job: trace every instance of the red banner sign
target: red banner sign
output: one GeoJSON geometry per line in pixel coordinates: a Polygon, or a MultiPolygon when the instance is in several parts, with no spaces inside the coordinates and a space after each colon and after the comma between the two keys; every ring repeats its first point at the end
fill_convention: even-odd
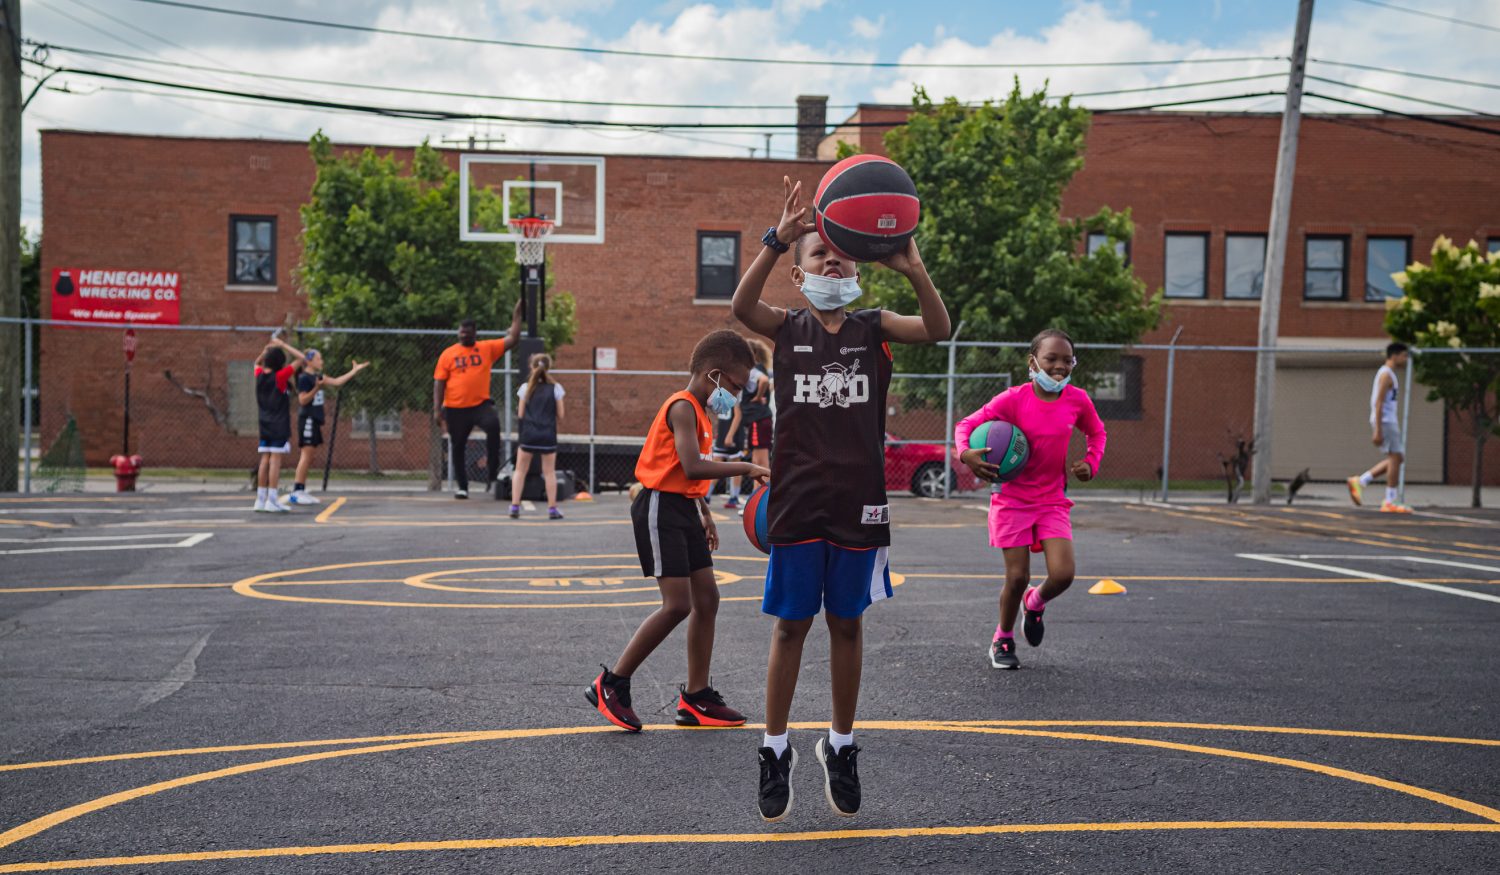
{"type": "Polygon", "coordinates": [[[181,287],[180,274],[175,271],[125,270],[74,268],[53,270],[51,318],[64,321],[117,323],[178,324],[181,287]]]}

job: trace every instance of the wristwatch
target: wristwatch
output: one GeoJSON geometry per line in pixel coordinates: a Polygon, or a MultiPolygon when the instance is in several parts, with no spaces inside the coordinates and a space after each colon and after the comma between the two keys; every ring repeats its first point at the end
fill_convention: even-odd
{"type": "Polygon", "coordinates": [[[791,247],[787,244],[782,242],[777,235],[777,229],[775,225],[767,229],[766,233],[762,238],[762,243],[777,253],[786,253],[791,247]]]}

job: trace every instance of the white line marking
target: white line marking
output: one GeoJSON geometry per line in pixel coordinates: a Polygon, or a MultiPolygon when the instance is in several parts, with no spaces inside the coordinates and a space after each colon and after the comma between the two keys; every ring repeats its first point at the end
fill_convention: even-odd
{"type": "Polygon", "coordinates": [[[1327,554],[1299,554],[1291,557],[1299,559],[1338,559],[1398,561],[1454,567],[1489,572],[1500,573],[1500,567],[1481,565],[1455,561],[1412,556],[1396,555],[1364,555],[1342,554],[1337,555],[1327,554]]]}
{"type": "Polygon", "coordinates": [[[1260,554],[1236,554],[1240,558],[1273,563],[1391,583],[1453,595],[1497,603],[1500,603],[1500,596],[1416,581],[1336,566],[1313,563],[1279,556],[1260,554]]]}
{"type": "Polygon", "coordinates": [[[92,545],[37,547],[25,549],[0,550],[0,555],[7,555],[66,552],[103,551],[138,549],[190,548],[212,537],[214,533],[193,533],[185,535],[139,535],[117,536],[75,537],[32,539],[0,539],[4,543],[51,544],[61,542],[86,542],[146,539],[178,538],[172,543],[116,543],[92,545]]]}
{"type": "Polygon", "coordinates": [[[145,708],[172,695],[193,679],[196,673],[196,660],[206,645],[214,630],[210,629],[201,636],[188,650],[184,657],[158,682],[145,691],[138,703],[138,708],[145,708]]]}
{"type": "Polygon", "coordinates": [[[1458,522],[1473,523],[1484,525],[1493,525],[1496,521],[1494,520],[1456,515],[1438,513],[1429,511],[1420,511],[1414,510],[1411,515],[1458,522]]]}
{"type": "Polygon", "coordinates": [[[176,513],[191,513],[196,515],[253,512],[251,508],[157,508],[153,507],[129,510],[113,509],[0,509],[0,515],[129,515],[145,513],[161,514],[176,513]]]}

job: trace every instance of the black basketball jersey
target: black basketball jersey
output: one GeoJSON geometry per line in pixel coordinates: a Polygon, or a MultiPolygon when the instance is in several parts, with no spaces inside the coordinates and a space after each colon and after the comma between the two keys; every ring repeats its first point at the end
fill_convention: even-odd
{"type": "Polygon", "coordinates": [[[891,375],[891,358],[884,342],[879,308],[851,311],[837,333],[829,333],[810,310],[790,309],[776,336],[774,356],[776,418],[768,515],[770,543],[786,545],[820,538],[847,547],[889,546],[889,511],[884,484],[884,432],[887,391],[891,375]]]}

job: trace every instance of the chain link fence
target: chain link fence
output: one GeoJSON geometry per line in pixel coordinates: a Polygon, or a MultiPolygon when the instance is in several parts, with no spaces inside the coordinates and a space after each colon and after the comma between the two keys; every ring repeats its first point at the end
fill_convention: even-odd
{"type": "MultiPolygon", "coordinates": [[[[26,388],[37,403],[25,413],[23,484],[29,490],[109,489],[111,456],[139,454],[145,461],[139,488],[250,489],[257,456],[258,420],[252,367],[273,331],[265,326],[139,326],[134,361],[126,368],[119,329],[23,319],[24,337],[40,347],[40,373],[27,373],[26,388]],[[129,374],[129,426],[124,415],[129,374]]],[[[1076,493],[1105,489],[1139,499],[1239,498],[1257,456],[1253,431],[1256,348],[1177,345],[1102,346],[1079,343],[1075,383],[1090,393],[1110,436],[1098,479],[1068,487],[1076,493]]],[[[441,351],[456,341],[452,331],[302,327],[285,334],[294,347],[320,350],[326,375],[338,377],[359,361],[372,365],[341,388],[326,391],[324,446],[315,451],[309,489],[327,480],[341,488],[445,489],[459,460],[432,414],[432,369],[441,351]]],[[[1279,496],[1304,482],[1337,483],[1370,467],[1381,457],[1370,441],[1369,400],[1384,343],[1372,342],[1360,348],[1279,347],[1276,351],[1274,476],[1279,496]]],[[[886,482],[888,491],[932,498],[984,494],[989,489],[953,460],[951,436],[956,422],[1025,376],[1026,344],[962,340],[946,344],[947,372],[894,375],[887,404],[886,482]]],[[[686,371],[552,370],[564,391],[557,466],[579,491],[623,490],[629,487],[646,430],[664,400],[686,383],[686,371]]],[[[1471,421],[1430,400],[1409,366],[1400,376],[1408,482],[1467,484],[1472,476],[1475,446],[1471,421]]],[[[509,353],[493,374],[492,393],[502,424],[502,467],[513,462],[520,375],[509,353]]],[[[474,431],[462,459],[474,483],[489,480],[482,431],[474,431]]],[[[1500,364],[1500,350],[1422,350],[1424,356],[1461,356],[1463,361],[1500,364]]],[[[1486,483],[1500,476],[1500,440],[1490,440],[1483,457],[1486,483]]],[[[1074,456],[1083,454],[1083,436],[1074,435],[1074,456]]],[[[289,483],[296,450],[283,475],[289,483]]]]}

